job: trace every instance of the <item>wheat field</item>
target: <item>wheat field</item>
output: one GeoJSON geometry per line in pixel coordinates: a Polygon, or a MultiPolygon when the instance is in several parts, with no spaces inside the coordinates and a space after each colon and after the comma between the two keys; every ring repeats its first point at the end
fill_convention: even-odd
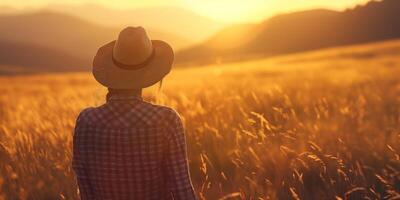
{"type": "MultiPolygon", "coordinates": [[[[259,200],[273,199],[400,199],[400,40],[376,44],[332,49],[255,61],[190,68],[177,68],[164,82],[162,93],[158,93],[156,88],[145,89],[145,99],[175,108],[182,116],[186,129],[191,175],[195,189],[200,199],[250,199],[259,200]]],[[[0,199],[78,199],[77,188],[71,165],[71,142],[75,120],[79,112],[85,107],[101,105],[104,101],[105,89],[98,85],[87,72],[58,75],[41,75],[6,77],[0,77],[0,199]]]]}

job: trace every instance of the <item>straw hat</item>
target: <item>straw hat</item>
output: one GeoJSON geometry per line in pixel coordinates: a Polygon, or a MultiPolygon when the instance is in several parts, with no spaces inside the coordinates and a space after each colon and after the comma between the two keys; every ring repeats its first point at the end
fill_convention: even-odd
{"type": "Polygon", "coordinates": [[[148,87],[158,82],[170,72],[174,58],[173,50],[170,45],[163,41],[157,40],[150,40],[144,28],[140,27],[127,27],[119,34],[118,39],[103,46],[98,50],[93,62],[93,74],[96,80],[101,84],[109,88],[118,89],[136,89],[148,87]]]}

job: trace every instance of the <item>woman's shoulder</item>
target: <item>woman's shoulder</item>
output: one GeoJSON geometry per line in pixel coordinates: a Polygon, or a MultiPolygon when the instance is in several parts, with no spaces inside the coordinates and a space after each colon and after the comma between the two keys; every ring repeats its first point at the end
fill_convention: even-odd
{"type": "Polygon", "coordinates": [[[179,116],[178,112],[173,108],[165,105],[155,104],[150,102],[144,101],[143,100],[142,104],[145,110],[146,109],[150,109],[159,114],[165,117],[166,116],[179,116]]]}
{"type": "Polygon", "coordinates": [[[173,108],[165,105],[161,105],[148,103],[148,106],[151,106],[153,110],[153,113],[157,113],[154,116],[156,121],[161,122],[161,124],[169,124],[179,122],[181,121],[181,118],[178,112],[173,108]]]}
{"type": "Polygon", "coordinates": [[[173,108],[168,106],[162,105],[157,105],[153,104],[153,105],[158,111],[158,112],[163,119],[168,120],[173,120],[180,119],[180,116],[178,112],[173,108]]]}
{"type": "Polygon", "coordinates": [[[91,117],[91,115],[92,111],[96,108],[90,107],[86,108],[84,108],[78,115],[77,119],[76,120],[77,124],[79,123],[83,123],[83,121],[87,121],[87,119],[91,117]]]}

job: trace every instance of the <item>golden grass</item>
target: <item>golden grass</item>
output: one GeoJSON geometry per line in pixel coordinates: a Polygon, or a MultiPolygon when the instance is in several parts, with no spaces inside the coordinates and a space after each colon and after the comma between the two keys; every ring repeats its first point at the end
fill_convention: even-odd
{"type": "MultiPolygon", "coordinates": [[[[400,42],[392,42],[367,46],[336,49],[282,57],[265,60],[177,70],[165,81],[164,94],[159,96],[158,101],[175,108],[181,113],[186,125],[191,174],[196,191],[201,199],[360,199],[365,196],[374,199],[400,198],[400,77],[400,42]]],[[[43,75],[0,78],[0,187],[0,199],[77,199],[77,190],[71,166],[71,139],[74,123],[79,111],[85,107],[99,105],[104,102],[105,89],[96,84],[89,74],[68,74],[64,75],[43,75]]],[[[146,97],[151,100],[156,88],[146,90],[146,97]]]]}

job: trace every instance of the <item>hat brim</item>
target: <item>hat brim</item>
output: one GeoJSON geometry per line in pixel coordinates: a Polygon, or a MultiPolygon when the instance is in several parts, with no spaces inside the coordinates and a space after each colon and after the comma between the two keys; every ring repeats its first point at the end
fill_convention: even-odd
{"type": "Polygon", "coordinates": [[[121,68],[115,65],[112,58],[114,45],[116,41],[113,41],[101,47],[98,51],[93,61],[93,68],[92,72],[96,80],[101,84],[109,88],[118,89],[136,89],[145,88],[155,84],[168,74],[171,70],[174,57],[173,49],[170,45],[163,41],[157,40],[152,40],[154,51],[154,56],[148,64],[142,68],[134,70],[129,70],[121,68]]]}

